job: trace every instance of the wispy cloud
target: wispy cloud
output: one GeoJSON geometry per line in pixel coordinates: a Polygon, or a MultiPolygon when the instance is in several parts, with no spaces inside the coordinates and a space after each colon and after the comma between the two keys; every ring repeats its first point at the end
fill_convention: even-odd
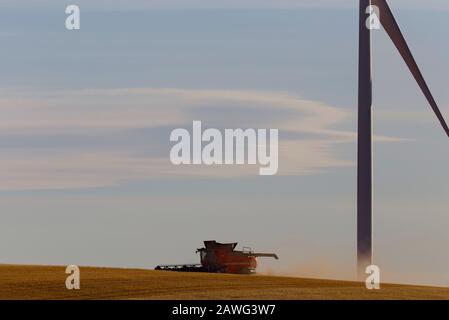
{"type": "MultiPolygon", "coordinates": [[[[190,128],[193,120],[202,120],[204,126],[222,128],[276,128],[280,131],[279,154],[279,175],[296,175],[313,174],[325,168],[350,166],[354,163],[340,155],[339,144],[355,142],[355,133],[338,128],[353,119],[353,114],[345,110],[280,92],[228,90],[198,90],[167,88],[133,88],[72,91],[50,93],[44,92],[15,93],[9,92],[0,99],[0,110],[4,116],[0,118],[0,190],[44,189],[107,186],[123,182],[155,178],[190,177],[236,177],[257,174],[257,166],[172,166],[169,160],[169,132],[176,127],[190,128]]],[[[397,141],[392,138],[378,137],[382,141],[397,141]]]]}

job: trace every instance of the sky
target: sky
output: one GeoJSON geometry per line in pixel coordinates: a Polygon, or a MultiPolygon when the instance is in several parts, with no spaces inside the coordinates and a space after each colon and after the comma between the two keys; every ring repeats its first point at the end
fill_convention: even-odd
{"type": "MultiPolygon", "coordinates": [[[[354,278],[356,253],[356,211],[357,1],[213,1],[132,1],[77,1],[81,9],[81,31],[66,31],[64,6],[75,3],[49,0],[36,3],[3,0],[0,4],[0,111],[0,253],[0,263],[61,264],[154,268],[157,264],[190,263],[198,260],[194,253],[204,240],[235,241],[260,251],[277,252],[280,261],[260,260],[260,270],[265,273],[342,278],[354,278]],[[170,131],[178,127],[191,128],[193,120],[201,120],[207,128],[279,128],[279,173],[273,177],[259,176],[255,166],[219,167],[174,166],[169,162],[170,131]]],[[[373,31],[373,67],[375,156],[374,161],[374,262],[380,266],[384,281],[449,286],[448,177],[449,143],[421,92],[383,30],[373,31]]],[[[389,2],[443,114],[449,119],[449,45],[445,31],[449,26],[447,1],[396,1],[389,2]]]]}

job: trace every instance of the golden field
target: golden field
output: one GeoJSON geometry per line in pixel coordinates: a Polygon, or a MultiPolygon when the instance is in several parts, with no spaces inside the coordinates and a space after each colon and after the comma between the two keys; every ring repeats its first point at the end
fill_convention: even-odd
{"type": "Polygon", "coordinates": [[[80,267],[81,290],[66,290],[65,285],[65,267],[52,266],[0,265],[0,299],[373,299],[449,299],[449,288],[397,285],[382,285],[380,290],[366,290],[363,283],[345,281],[310,279],[256,275],[237,275],[223,274],[189,273],[132,269],[80,267]]]}

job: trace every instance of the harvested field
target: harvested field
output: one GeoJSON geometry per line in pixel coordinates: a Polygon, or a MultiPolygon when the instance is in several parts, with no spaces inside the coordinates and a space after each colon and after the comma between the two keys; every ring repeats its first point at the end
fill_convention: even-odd
{"type": "Polygon", "coordinates": [[[51,266],[0,265],[0,299],[373,299],[449,299],[449,288],[397,285],[382,285],[381,290],[371,291],[365,289],[364,284],[355,282],[255,275],[237,275],[223,274],[189,273],[133,269],[80,267],[81,275],[81,290],[66,290],[65,285],[65,267],[51,266]]]}

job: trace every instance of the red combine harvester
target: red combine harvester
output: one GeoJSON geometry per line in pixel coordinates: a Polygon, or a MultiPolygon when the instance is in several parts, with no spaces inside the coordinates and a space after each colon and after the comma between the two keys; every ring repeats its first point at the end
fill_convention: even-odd
{"type": "Polygon", "coordinates": [[[254,274],[257,266],[257,257],[271,257],[278,259],[278,255],[271,253],[255,253],[249,248],[244,247],[242,251],[235,250],[237,243],[219,243],[214,240],[204,241],[205,247],[197,249],[195,253],[200,253],[201,264],[166,265],[158,265],[155,270],[181,271],[184,272],[204,272],[223,273],[246,274],[254,274]]]}

